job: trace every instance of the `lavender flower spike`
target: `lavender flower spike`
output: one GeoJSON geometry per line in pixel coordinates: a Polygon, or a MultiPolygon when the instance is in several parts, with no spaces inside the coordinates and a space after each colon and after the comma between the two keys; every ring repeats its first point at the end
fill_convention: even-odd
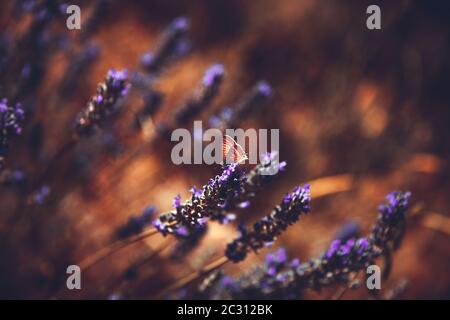
{"type": "Polygon", "coordinates": [[[405,227],[405,218],[411,196],[411,192],[403,192],[393,191],[386,196],[386,203],[379,205],[379,214],[377,224],[372,229],[370,240],[373,244],[381,248],[385,252],[392,249],[396,249],[402,240],[405,227]]]}
{"type": "Polygon", "coordinates": [[[189,119],[191,119],[204,110],[212,101],[218,92],[225,73],[223,65],[219,64],[214,64],[207,69],[203,77],[202,82],[198,89],[193,94],[175,113],[175,118],[176,124],[184,123],[189,119]]]}
{"type": "Polygon", "coordinates": [[[141,62],[146,71],[153,74],[157,74],[172,61],[177,58],[186,54],[190,49],[190,43],[187,38],[186,34],[190,27],[190,23],[188,19],[184,17],[179,17],[174,19],[165,30],[153,52],[147,52],[141,57],[141,62]]]}
{"type": "Polygon", "coordinates": [[[240,121],[258,108],[266,104],[266,103],[272,95],[272,89],[268,83],[264,81],[260,81],[253,86],[248,93],[241,98],[233,107],[225,107],[220,110],[218,114],[212,116],[209,121],[211,126],[216,128],[223,129],[235,127],[238,121],[240,121]]]}
{"type": "Polygon", "coordinates": [[[280,205],[276,206],[271,213],[253,225],[253,230],[248,231],[242,227],[240,237],[228,244],[225,254],[231,261],[236,262],[244,260],[249,249],[256,251],[275,241],[279,235],[291,225],[297,221],[302,213],[307,214],[310,210],[310,186],[306,184],[303,188],[299,187],[295,188],[293,192],[286,195],[280,205]]]}
{"type": "Polygon", "coordinates": [[[9,148],[9,143],[10,139],[14,136],[20,135],[22,131],[21,123],[24,118],[24,111],[20,102],[14,105],[8,105],[7,99],[2,99],[0,102],[0,171],[3,167],[3,163],[9,148]]]}
{"type": "Polygon", "coordinates": [[[175,198],[173,211],[161,215],[153,223],[156,229],[164,235],[169,234],[174,234],[181,237],[194,233],[201,227],[205,225],[207,219],[212,218],[213,213],[219,208],[224,206],[227,199],[234,196],[239,193],[243,183],[243,176],[241,172],[237,170],[237,164],[233,163],[226,167],[221,175],[217,175],[214,179],[210,179],[209,183],[203,186],[201,193],[194,189],[191,198],[182,205],[178,197],[175,198]],[[179,233],[177,230],[184,226],[183,232],[179,233]]]}
{"type": "Polygon", "coordinates": [[[76,130],[79,135],[89,135],[95,132],[95,128],[103,123],[109,116],[117,111],[117,101],[126,95],[129,89],[128,78],[128,74],[126,70],[117,71],[113,69],[110,69],[105,77],[105,81],[99,84],[97,90],[97,94],[92,97],[88,103],[86,108],[82,111],[77,120],[76,125],[76,130]]]}

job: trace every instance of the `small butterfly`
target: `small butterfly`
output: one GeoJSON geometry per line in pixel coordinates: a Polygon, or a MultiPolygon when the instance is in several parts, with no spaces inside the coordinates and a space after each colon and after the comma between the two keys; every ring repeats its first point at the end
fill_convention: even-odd
{"type": "Polygon", "coordinates": [[[222,154],[224,163],[239,163],[243,162],[248,159],[248,158],[243,149],[242,146],[237,143],[233,138],[226,134],[223,138],[222,154]]]}

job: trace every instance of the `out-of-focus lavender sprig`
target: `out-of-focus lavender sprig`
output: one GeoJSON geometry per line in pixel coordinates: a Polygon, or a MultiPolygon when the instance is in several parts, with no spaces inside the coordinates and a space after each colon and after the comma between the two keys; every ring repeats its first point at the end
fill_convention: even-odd
{"type": "Polygon", "coordinates": [[[243,177],[242,172],[237,169],[237,164],[233,163],[226,167],[221,175],[217,175],[214,179],[210,179],[209,183],[203,186],[202,190],[193,189],[191,199],[182,204],[179,197],[174,198],[174,210],[168,213],[162,214],[159,218],[155,220],[153,224],[158,231],[164,235],[169,234],[173,234],[179,237],[205,224],[208,218],[211,218],[211,213],[219,207],[223,206],[229,197],[239,193],[243,183],[243,177]]]}
{"type": "Polygon", "coordinates": [[[162,104],[162,94],[154,90],[153,85],[154,80],[162,73],[162,71],[175,61],[184,56],[190,51],[190,42],[186,35],[189,29],[190,23],[188,19],[184,17],[178,17],[169,24],[164,31],[157,42],[157,46],[150,51],[145,52],[141,57],[141,62],[144,72],[135,72],[131,80],[134,87],[142,91],[143,100],[143,104],[136,113],[134,128],[140,128],[145,121],[153,116],[160,108],[162,104]]]}
{"type": "Polygon", "coordinates": [[[373,244],[378,246],[384,251],[394,249],[398,247],[403,237],[406,221],[405,216],[408,209],[411,196],[411,192],[405,192],[393,191],[386,196],[386,203],[381,204],[379,207],[379,214],[377,223],[372,229],[370,240],[373,244]]]}
{"type": "Polygon", "coordinates": [[[74,92],[73,88],[76,87],[76,84],[79,78],[90,66],[99,56],[100,52],[100,47],[95,44],[88,44],[78,52],[71,57],[67,67],[64,73],[64,77],[61,82],[58,90],[60,95],[65,97],[66,99],[70,97],[74,92]]]}
{"type": "Polygon", "coordinates": [[[83,23],[83,27],[80,34],[80,40],[83,42],[87,40],[92,34],[96,32],[102,21],[102,20],[106,14],[108,9],[112,2],[112,0],[96,0],[93,5],[90,15],[86,22],[83,23]]]}
{"type": "Polygon", "coordinates": [[[22,132],[22,123],[25,114],[21,104],[17,103],[14,105],[9,104],[6,98],[0,100],[0,171],[3,167],[5,158],[8,152],[9,147],[11,138],[18,135],[22,132]]]}
{"type": "Polygon", "coordinates": [[[131,216],[126,223],[118,228],[117,233],[118,238],[126,238],[136,234],[139,234],[146,226],[151,224],[156,210],[154,206],[150,206],[145,208],[141,214],[136,216],[131,216]]]}
{"type": "Polygon", "coordinates": [[[17,187],[21,189],[25,187],[27,181],[27,177],[25,172],[23,170],[16,168],[18,169],[6,169],[0,172],[0,185],[2,185],[10,187],[17,187]]]}
{"type": "Polygon", "coordinates": [[[248,230],[240,226],[241,235],[236,239],[227,245],[225,254],[228,259],[234,262],[238,262],[244,260],[247,254],[250,249],[256,251],[273,243],[281,233],[298,220],[301,214],[307,214],[310,210],[310,186],[306,185],[303,187],[296,187],[293,192],[286,194],[280,205],[276,206],[270,214],[254,224],[252,230],[248,230]]]}
{"type": "Polygon", "coordinates": [[[178,240],[173,250],[172,251],[171,258],[175,260],[180,260],[184,257],[188,255],[193,249],[195,249],[206,234],[208,230],[208,223],[203,223],[205,224],[200,224],[190,228],[187,228],[183,226],[178,229],[175,234],[178,240]]]}
{"type": "Polygon", "coordinates": [[[44,205],[46,202],[51,193],[51,190],[49,186],[47,185],[43,185],[35,191],[33,193],[31,196],[31,203],[37,205],[44,205]]]}
{"type": "Polygon", "coordinates": [[[239,101],[238,101],[234,107],[225,107],[220,110],[216,115],[211,116],[209,122],[211,127],[216,128],[223,129],[228,128],[232,128],[236,126],[237,122],[246,116],[256,108],[265,104],[272,95],[272,89],[268,83],[264,81],[260,81],[239,101]]]}
{"type": "Polygon", "coordinates": [[[118,111],[116,105],[119,99],[123,98],[127,93],[130,86],[128,83],[128,74],[126,70],[117,71],[113,69],[110,69],[105,77],[105,81],[99,84],[97,90],[97,94],[92,97],[85,108],[79,116],[76,122],[76,131],[80,136],[92,134],[97,126],[101,125],[108,117],[118,111]]]}
{"type": "Polygon", "coordinates": [[[223,65],[219,64],[214,64],[207,69],[203,77],[201,84],[191,97],[187,99],[187,101],[175,111],[175,125],[186,123],[188,120],[193,118],[209,106],[213,99],[217,95],[225,73],[223,65]]]}
{"type": "Polygon", "coordinates": [[[17,0],[15,1],[14,2],[13,9],[13,13],[16,18],[20,18],[24,15],[30,13],[34,11],[38,4],[38,0],[17,0]]]}
{"type": "Polygon", "coordinates": [[[151,89],[149,89],[146,93],[143,98],[143,104],[141,108],[135,113],[134,123],[133,127],[136,129],[142,128],[143,123],[156,114],[159,110],[162,105],[163,101],[163,95],[160,93],[151,89]]]}
{"type": "Polygon", "coordinates": [[[386,278],[389,276],[392,266],[392,254],[400,245],[406,229],[406,214],[408,209],[411,196],[411,192],[405,192],[393,191],[386,196],[386,202],[379,206],[379,213],[377,223],[372,227],[372,231],[370,236],[370,240],[373,245],[379,248],[384,259],[383,277],[386,278]]]}
{"type": "MultiPolygon", "coordinates": [[[[0,34],[0,73],[3,73],[6,66],[6,62],[9,54],[9,52],[11,49],[11,42],[12,44],[11,38],[8,33],[5,31],[1,33],[0,34]]],[[[2,94],[3,87],[2,89],[1,84],[1,82],[0,85],[0,94],[2,94]]]]}
{"type": "Polygon", "coordinates": [[[164,31],[158,42],[156,48],[151,51],[146,52],[141,58],[141,63],[147,72],[153,75],[160,73],[165,66],[175,59],[181,57],[190,51],[190,43],[186,36],[186,34],[190,27],[190,23],[188,19],[184,17],[175,18],[164,31]]]}

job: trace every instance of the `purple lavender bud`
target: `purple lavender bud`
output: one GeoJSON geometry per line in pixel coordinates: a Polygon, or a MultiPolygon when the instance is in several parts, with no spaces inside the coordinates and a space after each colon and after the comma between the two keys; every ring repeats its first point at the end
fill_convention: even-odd
{"type": "Polygon", "coordinates": [[[226,223],[227,225],[230,221],[234,221],[236,219],[236,215],[232,213],[228,214],[226,214],[224,218],[221,222],[221,223],[225,225],[226,223]]]}
{"type": "Polygon", "coordinates": [[[146,67],[152,64],[154,59],[154,55],[151,51],[144,53],[141,57],[141,61],[142,65],[146,67]]]}
{"type": "Polygon", "coordinates": [[[229,288],[233,286],[234,285],[234,281],[231,277],[227,276],[224,276],[222,279],[221,284],[222,282],[222,286],[226,287],[224,288],[229,288]]]}
{"type": "Polygon", "coordinates": [[[210,86],[214,85],[214,83],[224,76],[225,73],[224,68],[222,64],[215,64],[208,68],[208,69],[205,73],[204,77],[203,78],[203,85],[206,86],[210,86]]]}
{"type": "Polygon", "coordinates": [[[268,275],[273,277],[276,276],[276,272],[277,272],[275,267],[271,266],[273,267],[269,267],[266,272],[267,274],[268,275]]]}
{"type": "Polygon", "coordinates": [[[196,198],[201,196],[202,192],[202,190],[197,188],[195,185],[189,190],[191,193],[193,198],[196,198]]]}
{"type": "Polygon", "coordinates": [[[292,199],[292,197],[290,193],[287,193],[284,197],[283,199],[283,203],[286,204],[290,203],[292,199]]]}
{"type": "Polygon", "coordinates": [[[182,226],[176,230],[176,235],[182,237],[187,237],[189,234],[188,229],[186,227],[182,226]]]}
{"type": "Polygon", "coordinates": [[[328,249],[326,253],[326,257],[329,259],[336,254],[340,247],[341,243],[341,241],[339,240],[334,240],[331,244],[329,249],[328,249]]]}
{"type": "Polygon", "coordinates": [[[237,205],[238,208],[248,208],[250,205],[250,201],[248,200],[243,202],[242,202],[237,205]]]}
{"type": "Polygon", "coordinates": [[[181,196],[178,194],[173,200],[173,207],[174,209],[178,209],[181,205],[181,196]]]}
{"type": "Polygon", "coordinates": [[[264,81],[261,81],[261,82],[257,84],[258,91],[263,95],[267,97],[270,97],[272,94],[272,89],[268,83],[264,81]]]}
{"type": "Polygon", "coordinates": [[[280,264],[284,264],[287,260],[287,253],[285,249],[284,248],[280,248],[276,253],[277,257],[277,262],[280,264]]]}
{"type": "Polygon", "coordinates": [[[297,258],[296,258],[292,260],[290,264],[291,268],[293,269],[297,269],[300,265],[300,260],[297,258]]]}
{"type": "Polygon", "coordinates": [[[44,185],[38,189],[35,193],[33,197],[33,202],[36,204],[40,205],[44,204],[46,200],[50,194],[50,190],[49,186],[45,185],[44,185]]]}
{"type": "Polygon", "coordinates": [[[170,27],[177,31],[187,31],[190,26],[189,20],[185,17],[178,17],[174,19],[170,25],[170,27]]]}

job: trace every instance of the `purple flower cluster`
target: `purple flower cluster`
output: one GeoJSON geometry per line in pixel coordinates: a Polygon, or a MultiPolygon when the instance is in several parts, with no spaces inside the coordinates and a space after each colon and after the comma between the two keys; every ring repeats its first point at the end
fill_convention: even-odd
{"type": "Polygon", "coordinates": [[[97,94],[92,97],[88,103],[87,107],[82,112],[79,116],[76,123],[76,130],[79,135],[89,135],[95,132],[95,128],[105,121],[107,117],[108,117],[117,111],[117,101],[126,95],[129,89],[128,78],[128,74],[126,70],[118,71],[110,69],[105,77],[105,81],[99,84],[97,90],[97,94]]]}
{"type": "Polygon", "coordinates": [[[227,199],[234,196],[239,193],[242,187],[243,179],[243,175],[237,168],[237,164],[233,163],[226,167],[221,175],[217,175],[214,179],[210,179],[209,183],[204,186],[201,191],[193,187],[191,199],[182,204],[178,196],[174,199],[174,210],[168,213],[163,214],[152,223],[162,235],[173,234],[180,237],[188,236],[192,232],[205,225],[207,220],[217,208],[223,207],[227,199]]]}
{"type": "Polygon", "coordinates": [[[236,239],[227,245],[225,254],[231,261],[236,262],[244,260],[250,248],[255,251],[273,243],[281,233],[298,220],[301,214],[307,214],[310,210],[310,186],[306,185],[303,187],[296,187],[293,192],[286,194],[281,204],[275,207],[271,213],[253,225],[253,229],[249,231],[242,227],[240,227],[241,236],[236,239]]]}
{"type": "Polygon", "coordinates": [[[2,99],[0,102],[0,170],[3,166],[4,159],[8,151],[10,139],[14,136],[20,135],[22,131],[21,123],[24,119],[24,111],[21,104],[17,103],[14,105],[9,105],[7,99],[2,99]]]}

